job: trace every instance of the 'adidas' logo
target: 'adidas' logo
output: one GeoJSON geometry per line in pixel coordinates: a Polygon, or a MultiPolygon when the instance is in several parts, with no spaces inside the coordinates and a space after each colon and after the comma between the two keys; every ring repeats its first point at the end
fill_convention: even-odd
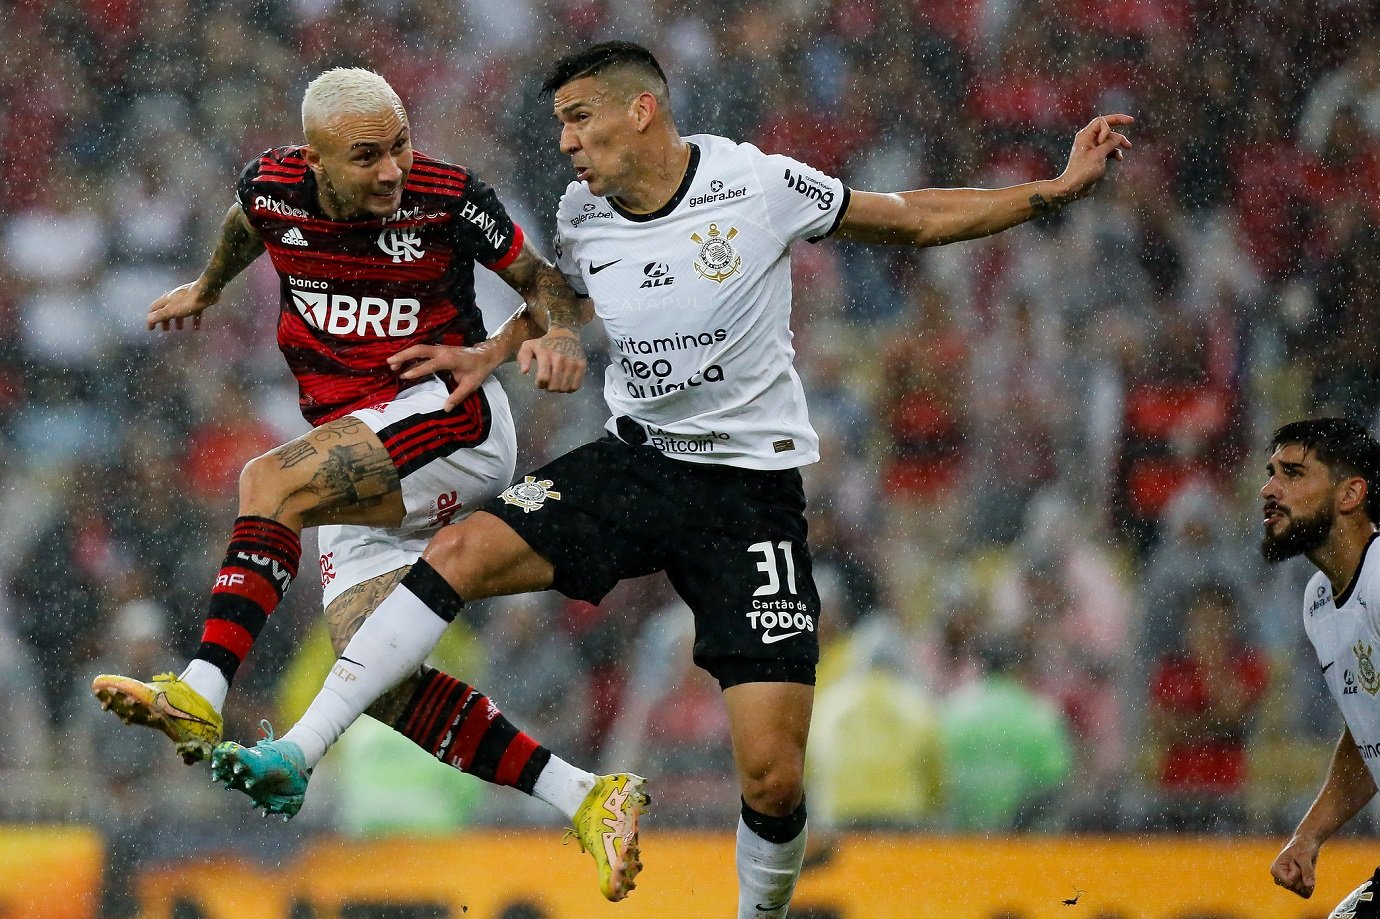
{"type": "Polygon", "coordinates": [[[281,240],[283,244],[307,247],[309,244],[299,228],[294,226],[287,230],[282,236],[281,240]]]}

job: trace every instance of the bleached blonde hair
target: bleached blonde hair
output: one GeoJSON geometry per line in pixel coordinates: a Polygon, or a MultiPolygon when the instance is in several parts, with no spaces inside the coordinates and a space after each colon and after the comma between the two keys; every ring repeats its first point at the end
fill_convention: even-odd
{"type": "Polygon", "coordinates": [[[323,73],[311,81],[306,90],[302,101],[301,114],[304,134],[309,135],[316,129],[343,115],[370,115],[386,109],[394,109],[405,116],[405,111],[398,95],[383,77],[372,71],[360,68],[334,68],[323,73]]]}

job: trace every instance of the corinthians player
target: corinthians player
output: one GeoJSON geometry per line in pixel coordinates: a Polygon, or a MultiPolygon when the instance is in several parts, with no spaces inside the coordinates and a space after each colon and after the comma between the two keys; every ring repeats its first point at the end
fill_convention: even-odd
{"type": "MultiPolygon", "coordinates": [[[[1266,483],[1260,493],[1264,503],[1263,556],[1274,563],[1303,553],[1319,570],[1306,587],[1302,618],[1325,681],[1343,714],[1345,726],[1321,791],[1270,869],[1276,883],[1308,899],[1314,891],[1316,863],[1322,844],[1373,799],[1380,779],[1380,596],[1380,548],[1375,547],[1380,511],[1380,444],[1360,425],[1347,419],[1329,418],[1294,422],[1281,427],[1273,436],[1266,483]]],[[[1366,919],[1380,916],[1380,871],[1353,891],[1330,915],[1366,919]]]]}
{"type": "Polygon", "coordinates": [[[1087,195],[1130,142],[1115,129],[1133,120],[1120,114],[1098,118],[1076,135],[1067,169],[1058,179],[1003,189],[932,189],[893,194],[857,192],[805,164],[715,136],[680,136],[671,114],[666,77],[650,52],[634,43],[608,42],[570,54],[554,64],[545,83],[576,175],[558,210],[557,263],[575,291],[588,298],[607,329],[612,360],[606,376],[607,435],[538,469],[466,520],[440,531],[400,586],[358,632],[309,712],[284,738],[249,749],[225,744],[214,754],[219,769],[239,768],[258,783],[248,794],[304,795],[307,772],[358,713],[420,662],[465,600],[551,588],[596,603],[620,580],[663,570],[696,617],[695,661],[719,681],[728,713],[743,802],[738,832],[739,917],[784,917],[800,870],[806,821],[802,776],[818,649],[819,600],[812,577],[799,469],[820,456],[793,364],[789,251],[794,242],[828,237],[927,246],[994,234],[1087,195]]]}
{"type": "MultiPolygon", "coordinates": [[[[306,145],[269,149],[246,165],[211,261],[199,279],[165,294],[149,308],[148,327],[196,326],[230,281],[266,250],[282,282],[278,342],[299,384],[301,410],[315,430],[248,463],[240,479],[239,515],[209,602],[200,649],[184,671],[149,680],[103,674],[92,685],[97,698],[124,720],[164,731],[189,763],[208,756],[221,737],[223,704],[236,672],[298,571],[302,527],[320,526],[321,570],[327,619],[336,648],[342,648],[379,600],[398,582],[436,529],[495,496],[512,479],[516,444],[506,396],[489,371],[517,353],[523,371],[536,367],[536,386],[563,393],[579,387],[586,365],[578,337],[583,308],[558,271],[535,252],[492,189],[464,167],[438,161],[412,150],[407,112],[386,80],[367,70],[336,68],[309,84],[301,106],[306,145]],[[523,296],[528,307],[488,339],[472,288],[476,262],[495,272],[523,296]]],[[[478,690],[419,662],[407,679],[368,710],[447,765],[539,797],[563,811],[598,864],[602,891],[613,900],[625,895],[638,868],[635,837],[642,779],[626,774],[597,777],[565,763],[513,726],[478,690]],[[616,847],[604,846],[610,821],[618,827],[616,847]]],[[[265,811],[292,813],[300,802],[265,799],[265,811]]]]}

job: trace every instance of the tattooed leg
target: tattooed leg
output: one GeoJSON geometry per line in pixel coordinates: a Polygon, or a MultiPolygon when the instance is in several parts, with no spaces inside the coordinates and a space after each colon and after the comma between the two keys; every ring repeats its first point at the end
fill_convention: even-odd
{"type": "Polygon", "coordinates": [[[241,664],[296,575],[301,556],[300,533],[303,527],[330,523],[396,527],[405,516],[398,474],[377,436],[357,419],[349,417],[325,425],[248,463],[240,479],[240,511],[208,605],[202,639],[196,658],[181,677],[218,711],[241,664]]]}
{"type": "MultiPolygon", "coordinates": [[[[568,817],[583,802],[596,777],[565,763],[516,726],[477,688],[425,664],[372,703],[364,712],[386,724],[443,763],[489,783],[508,786],[566,809],[568,817]],[[544,797],[537,792],[537,781],[544,773],[549,780],[544,797]],[[556,767],[552,773],[545,773],[548,765],[556,767]]],[[[398,569],[346,590],[326,608],[326,619],[337,652],[342,654],[365,620],[402,580],[411,567],[398,569]]]]}
{"type": "MultiPolygon", "coordinates": [[[[409,566],[376,577],[348,589],[327,606],[325,614],[329,634],[337,654],[341,653],[364,621],[410,570],[409,566]]],[[[424,667],[421,671],[407,678],[371,705],[365,712],[386,725],[394,725],[416,691],[424,683],[423,676],[429,669],[424,667]]]]}
{"type": "Polygon", "coordinates": [[[244,471],[240,482],[241,514],[272,519],[298,532],[302,527],[329,524],[397,526],[404,515],[397,471],[378,437],[360,421],[349,416],[321,427],[250,462],[244,471]]]}

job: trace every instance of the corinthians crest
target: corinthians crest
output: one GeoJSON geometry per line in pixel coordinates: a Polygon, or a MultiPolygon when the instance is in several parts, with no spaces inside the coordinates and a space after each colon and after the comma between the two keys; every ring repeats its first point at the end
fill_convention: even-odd
{"type": "Polygon", "coordinates": [[[711,223],[703,236],[699,233],[692,233],[690,239],[701,246],[699,254],[694,264],[695,271],[700,277],[720,283],[732,276],[741,269],[742,259],[731,243],[732,239],[738,235],[738,229],[731,227],[724,235],[719,229],[717,223],[711,223]]]}
{"type": "Polygon", "coordinates": [[[1380,676],[1371,659],[1372,647],[1359,639],[1353,650],[1358,660],[1358,676],[1362,687],[1373,696],[1380,691],[1380,676]]]}
{"type": "Polygon", "coordinates": [[[561,493],[549,490],[553,483],[551,480],[536,480],[533,476],[527,475],[522,482],[513,484],[499,495],[506,503],[522,507],[527,514],[540,509],[548,498],[559,501],[561,493]]]}

